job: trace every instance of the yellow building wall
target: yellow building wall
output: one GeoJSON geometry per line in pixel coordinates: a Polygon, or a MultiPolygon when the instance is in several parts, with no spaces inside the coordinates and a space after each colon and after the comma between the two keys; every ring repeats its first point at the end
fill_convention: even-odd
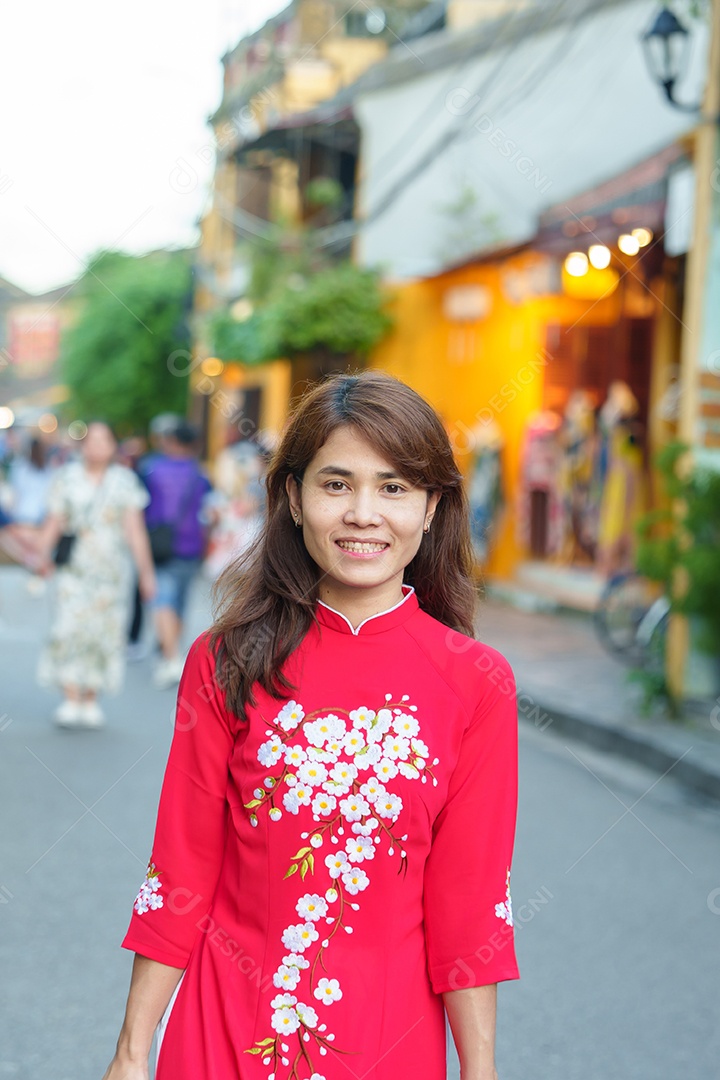
{"type": "Polygon", "coordinates": [[[289,362],[284,359],[251,366],[236,362],[224,363],[220,373],[213,377],[204,374],[200,364],[193,373],[193,389],[195,393],[204,395],[208,400],[208,460],[212,463],[227,443],[229,434],[235,427],[245,438],[259,433],[264,443],[270,447],[274,446],[281,433],[287,417],[290,394],[291,370],[289,362]],[[259,423],[259,432],[252,432],[242,427],[241,396],[240,391],[257,388],[261,391],[261,403],[259,423]]]}
{"type": "Polygon", "coordinates": [[[529,417],[542,407],[544,372],[549,360],[544,350],[548,324],[571,325],[582,317],[596,326],[616,321],[620,311],[619,295],[600,300],[579,300],[564,296],[536,296],[515,304],[507,297],[503,282],[509,272],[524,273],[542,264],[544,257],[527,252],[501,263],[470,266],[429,279],[391,287],[390,312],[395,321],[394,330],[372,354],[371,364],[409,383],[438,410],[449,432],[460,468],[467,474],[472,463],[473,427],[492,417],[499,424],[504,440],[503,463],[505,506],[486,571],[489,575],[510,578],[517,562],[528,556],[517,540],[515,514],[523,439],[529,417]],[[444,312],[443,299],[448,290],[459,285],[482,285],[488,292],[488,314],[482,319],[464,322],[451,321],[444,312]]]}

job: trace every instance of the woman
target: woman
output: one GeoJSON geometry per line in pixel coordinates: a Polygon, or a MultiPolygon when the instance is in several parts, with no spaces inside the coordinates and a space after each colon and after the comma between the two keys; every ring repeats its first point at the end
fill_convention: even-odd
{"type": "Polygon", "coordinates": [[[512,941],[509,872],[515,820],[517,720],[512,675],[504,658],[471,638],[474,598],[466,500],[445,432],[435,412],[410,388],[380,373],[334,377],[311,390],[295,411],[268,472],[268,518],[255,552],[221,579],[224,601],[213,630],[192,648],[181,683],[175,733],[163,789],[152,856],[124,945],[137,953],[119,1047],[103,1080],[145,1080],[152,1033],[177,989],[159,1053],[156,1080],[347,1080],[348,1074],[375,1080],[440,1080],[446,1076],[444,1005],[453,1029],[465,1080],[494,1080],[495,983],[518,976],[512,941]]]}
{"type": "Polygon", "coordinates": [[[38,543],[47,511],[47,495],[52,476],[52,472],[48,465],[45,444],[38,438],[32,438],[28,454],[21,453],[12,459],[8,474],[8,487],[10,494],[10,517],[8,521],[4,544],[0,544],[13,561],[19,562],[32,573],[28,583],[29,591],[37,594],[44,590],[45,581],[35,574],[38,551],[38,543]]]}
{"type": "Polygon", "coordinates": [[[57,607],[48,644],[41,657],[37,676],[43,685],[60,687],[65,698],[54,715],[60,726],[100,727],[105,720],[96,695],[119,690],[122,681],[128,608],[131,584],[130,553],[137,567],[143,597],[151,600],[155,589],[153,565],[142,512],[149,498],[141,483],[129,469],[113,463],[117,444],[107,424],[91,423],[81,445],[82,461],[69,463],[57,471],[49,496],[49,513],[43,536],[46,573],[51,567],[50,555],[62,534],[74,536],[68,562],[57,569],[57,607]]]}

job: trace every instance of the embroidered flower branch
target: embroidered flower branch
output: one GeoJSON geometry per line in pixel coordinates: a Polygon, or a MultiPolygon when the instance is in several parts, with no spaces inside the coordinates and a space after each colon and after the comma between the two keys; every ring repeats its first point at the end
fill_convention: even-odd
{"type": "Polygon", "coordinates": [[[316,828],[299,834],[305,844],[297,849],[283,878],[289,879],[299,872],[300,880],[316,872],[315,854],[328,840],[333,849],[323,860],[331,885],[323,892],[305,892],[295,905],[300,921],[285,928],[280,939],[288,952],[272,978],[280,992],[272,1001],[271,1026],[277,1034],[258,1041],[247,1053],[262,1055],[263,1064],[272,1067],[267,1080],[275,1080],[279,1066],[289,1067],[288,1080],[308,1080],[297,1070],[306,1065],[312,1072],[310,1080],[325,1080],[313,1070],[310,1048],[325,1056],[335,1037],[319,1020],[316,1010],[299,999],[300,993],[328,1007],[343,999],[342,987],[326,966],[326,957],[335,936],[342,931],[352,934],[346,913],[361,908],[355,899],[370,886],[370,866],[386,840],[387,855],[400,854],[400,872],[407,870],[407,857],[402,845],[408,834],[398,837],[393,829],[403,810],[403,799],[389,787],[397,777],[437,784],[426,744],[420,739],[420,726],[407,694],[397,703],[387,693],[384,706],[375,711],[364,706],[351,710],[319,710],[306,715],[299,702],[289,701],[266,730],[267,738],[256,753],[260,763],[276,773],[267,777],[245,806],[255,827],[259,810],[267,806],[270,821],[278,821],[283,813],[312,818],[316,828]],[[289,1037],[299,1041],[292,1064],[289,1037]],[[305,954],[310,949],[314,954],[311,964],[305,954]],[[320,924],[329,927],[323,938],[320,924]]]}
{"type": "Polygon", "coordinates": [[[160,893],[162,886],[159,876],[159,872],[152,861],[148,865],[146,875],[134,903],[135,911],[141,915],[150,910],[154,910],[162,907],[164,903],[163,897],[160,893]]]}
{"type": "Polygon", "coordinates": [[[495,905],[495,912],[496,916],[502,919],[511,927],[513,926],[513,920],[512,903],[510,889],[510,870],[508,867],[506,881],[506,900],[495,905]]]}

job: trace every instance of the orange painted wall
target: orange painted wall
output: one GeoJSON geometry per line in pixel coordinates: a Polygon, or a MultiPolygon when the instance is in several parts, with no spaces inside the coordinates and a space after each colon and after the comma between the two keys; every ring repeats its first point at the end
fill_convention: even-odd
{"type": "Polygon", "coordinates": [[[503,275],[512,270],[521,273],[539,265],[544,258],[530,251],[495,264],[473,265],[429,279],[389,287],[392,296],[391,313],[396,323],[393,331],[373,353],[371,364],[408,382],[436,407],[449,431],[460,467],[466,472],[471,462],[472,430],[479,420],[492,414],[503,432],[505,443],[503,461],[506,507],[486,573],[511,578],[516,563],[527,556],[516,539],[514,506],[516,501],[523,436],[530,415],[542,407],[546,330],[548,324],[571,325],[581,319],[594,325],[610,324],[618,319],[622,301],[619,293],[599,301],[574,299],[566,296],[532,297],[513,304],[503,289],[503,275]],[[488,317],[473,323],[452,323],[443,313],[443,294],[451,287],[464,284],[483,285],[490,291],[491,301],[488,317]]]}

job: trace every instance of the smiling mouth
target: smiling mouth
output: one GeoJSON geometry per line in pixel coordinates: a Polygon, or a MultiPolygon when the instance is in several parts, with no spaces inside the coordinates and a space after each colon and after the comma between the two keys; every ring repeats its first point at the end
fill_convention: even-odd
{"type": "Polygon", "coordinates": [[[343,540],[339,540],[335,542],[342,550],[353,553],[360,554],[372,554],[381,552],[387,549],[389,545],[386,543],[355,541],[343,540]]]}

